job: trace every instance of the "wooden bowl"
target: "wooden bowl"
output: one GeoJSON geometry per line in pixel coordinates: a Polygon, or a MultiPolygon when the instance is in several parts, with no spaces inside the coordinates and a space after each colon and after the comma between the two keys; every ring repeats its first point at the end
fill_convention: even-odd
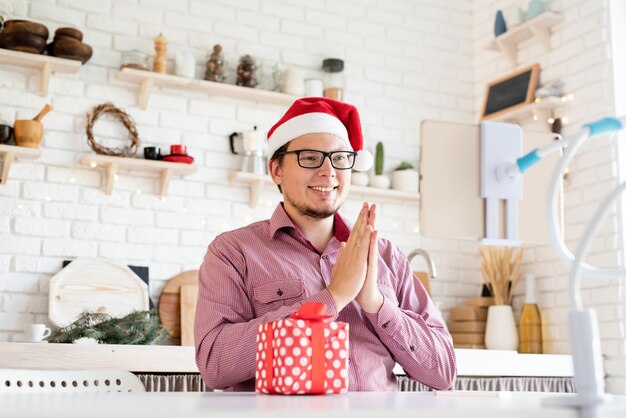
{"type": "Polygon", "coordinates": [[[14,126],[14,130],[13,132],[16,145],[19,146],[34,148],[38,148],[43,136],[43,126],[40,122],[33,120],[16,120],[14,126]]]}
{"type": "Polygon", "coordinates": [[[53,56],[81,61],[84,65],[91,57],[93,52],[90,46],[70,37],[62,36],[63,38],[49,44],[48,43],[47,50],[49,55],[53,56]]]}
{"type": "Polygon", "coordinates": [[[83,41],[83,33],[80,31],[76,29],[68,27],[64,27],[62,28],[58,28],[55,32],[55,41],[58,36],[64,36],[73,38],[79,41],[83,41]]]}
{"type": "Polygon", "coordinates": [[[39,36],[47,40],[49,35],[48,29],[45,25],[38,23],[30,21],[24,20],[7,20],[4,24],[3,34],[18,33],[27,33],[39,36]]]}
{"type": "Polygon", "coordinates": [[[29,33],[22,32],[6,33],[3,31],[0,35],[0,48],[25,52],[40,54],[44,52],[46,48],[46,39],[40,36],[29,33]]]}

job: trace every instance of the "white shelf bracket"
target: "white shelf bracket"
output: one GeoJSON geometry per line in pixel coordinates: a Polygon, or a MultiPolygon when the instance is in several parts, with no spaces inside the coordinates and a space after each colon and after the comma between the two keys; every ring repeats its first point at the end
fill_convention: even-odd
{"type": "Polygon", "coordinates": [[[5,184],[8,180],[8,176],[10,168],[14,158],[14,154],[10,152],[8,152],[4,154],[2,161],[2,169],[0,172],[0,184],[5,184]]]}
{"type": "Polygon", "coordinates": [[[551,50],[550,37],[550,29],[546,27],[541,27],[532,25],[528,28],[533,34],[544,49],[547,53],[551,50]]]}
{"type": "Polygon", "coordinates": [[[505,55],[507,58],[513,65],[517,65],[517,45],[500,40],[496,38],[495,41],[499,48],[505,55]]]}
{"type": "Polygon", "coordinates": [[[52,67],[50,63],[44,63],[41,69],[40,78],[40,84],[41,96],[46,97],[48,94],[48,89],[50,77],[52,71],[52,67]]]}
{"type": "Polygon", "coordinates": [[[154,84],[154,80],[147,78],[142,81],[140,87],[139,100],[139,104],[142,109],[146,111],[148,99],[150,94],[150,90],[151,90],[154,84]]]}
{"type": "Polygon", "coordinates": [[[167,192],[169,185],[171,177],[171,170],[167,169],[161,172],[160,192],[160,196],[165,196],[167,192]]]}
{"type": "Polygon", "coordinates": [[[265,183],[261,180],[257,180],[259,181],[255,181],[251,182],[250,187],[250,207],[254,209],[257,205],[259,197],[265,183]]]}
{"type": "Polygon", "coordinates": [[[111,163],[106,167],[104,179],[105,184],[104,185],[105,192],[108,196],[112,194],[113,187],[115,180],[115,176],[117,172],[117,164],[111,163]]]}

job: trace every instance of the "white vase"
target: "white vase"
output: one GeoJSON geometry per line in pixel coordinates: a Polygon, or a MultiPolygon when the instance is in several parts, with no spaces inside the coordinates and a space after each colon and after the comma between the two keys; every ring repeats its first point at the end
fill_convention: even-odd
{"type": "Polygon", "coordinates": [[[392,172],[391,181],[391,187],[396,190],[408,192],[413,193],[418,193],[419,181],[419,174],[417,170],[411,169],[405,170],[397,170],[392,172]]]}
{"type": "Polygon", "coordinates": [[[369,183],[369,175],[365,172],[352,172],[351,177],[351,184],[357,186],[367,186],[369,183]]]}
{"type": "Polygon", "coordinates": [[[488,308],[488,312],[485,335],[485,344],[487,349],[504,350],[517,350],[518,346],[518,335],[512,309],[510,305],[493,305],[488,308]]]}
{"type": "Polygon", "coordinates": [[[369,185],[372,187],[384,189],[388,189],[390,186],[391,181],[389,177],[386,175],[376,175],[372,177],[372,178],[369,185]]]}

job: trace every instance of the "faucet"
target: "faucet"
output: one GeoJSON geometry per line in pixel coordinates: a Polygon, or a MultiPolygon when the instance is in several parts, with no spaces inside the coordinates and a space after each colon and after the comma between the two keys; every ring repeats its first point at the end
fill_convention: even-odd
{"type": "Polygon", "coordinates": [[[428,268],[430,279],[437,279],[437,273],[435,265],[433,260],[429,253],[422,249],[415,249],[407,256],[409,263],[415,256],[419,255],[423,256],[426,262],[428,268]]]}

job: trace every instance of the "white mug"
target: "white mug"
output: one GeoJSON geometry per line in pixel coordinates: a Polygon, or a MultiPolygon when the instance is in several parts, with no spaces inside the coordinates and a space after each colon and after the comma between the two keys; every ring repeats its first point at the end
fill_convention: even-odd
{"type": "Polygon", "coordinates": [[[288,68],[283,71],[282,77],[282,86],[281,91],[285,93],[298,96],[302,96],[304,92],[304,70],[297,68],[288,68]]]}
{"type": "Polygon", "coordinates": [[[176,75],[185,77],[194,78],[195,74],[195,58],[193,54],[184,52],[177,51],[175,54],[175,71],[176,75]]]}
{"type": "Polygon", "coordinates": [[[44,324],[29,324],[24,327],[24,335],[25,333],[24,340],[27,342],[40,342],[44,339],[51,335],[51,329],[44,324]]]}
{"type": "Polygon", "coordinates": [[[318,78],[309,78],[304,80],[304,97],[323,97],[324,86],[322,80],[318,78]]]}

